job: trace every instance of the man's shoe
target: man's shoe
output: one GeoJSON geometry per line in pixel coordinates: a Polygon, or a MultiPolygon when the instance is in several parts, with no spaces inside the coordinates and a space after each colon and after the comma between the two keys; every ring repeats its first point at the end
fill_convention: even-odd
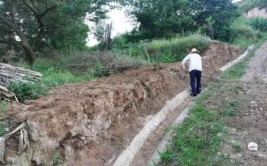
{"type": "Polygon", "coordinates": [[[191,93],[190,95],[194,97],[198,95],[191,93]]]}

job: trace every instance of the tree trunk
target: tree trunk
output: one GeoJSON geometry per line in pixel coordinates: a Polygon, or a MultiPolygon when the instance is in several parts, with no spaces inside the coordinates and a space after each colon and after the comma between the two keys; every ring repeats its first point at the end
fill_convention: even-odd
{"type": "Polygon", "coordinates": [[[31,47],[27,41],[23,41],[22,44],[22,46],[25,52],[25,59],[29,65],[32,70],[32,68],[33,64],[35,60],[35,55],[31,47]]]}
{"type": "Polygon", "coordinates": [[[29,65],[31,69],[32,69],[34,61],[35,61],[35,55],[33,50],[28,40],[23,32],[19,30],[17,30],[17,33],[21,40],[21,42],[20,42],[23,49],[24,49],[25,55],[25,59],[26,61],[29,65]]]}

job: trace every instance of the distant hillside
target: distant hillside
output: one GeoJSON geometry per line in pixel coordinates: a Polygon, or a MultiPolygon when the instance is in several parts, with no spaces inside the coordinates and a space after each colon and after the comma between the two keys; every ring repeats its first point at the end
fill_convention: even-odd
{"type": "Polygon", "coordinates": [[[247,12],[252,9],[257,8],[261,9],[263,8],[267,8],[267,0],[243,0],[241,1],[236,3],[236,4],[239,8],[241,11],[246,12],[247,12]]]}
{"type": "Polygon", "coordinates": [[[250,17],[258,17],[256,16],[267,18],[267,0],[244,0],[237,3],[236,4],[239,8],[242,14],[243,12],[245,16],[250,17]]]}

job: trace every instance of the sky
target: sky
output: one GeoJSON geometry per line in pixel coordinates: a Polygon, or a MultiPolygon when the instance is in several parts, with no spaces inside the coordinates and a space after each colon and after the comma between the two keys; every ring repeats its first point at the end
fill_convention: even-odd
{"type": "Polygon", "coordinates": [[[235,3],[243,0],[233,0],[233,3],[235,3]]]}
{"type": "MultiPolygon", "coordinates": [[[[124,32],[129,32],[134,28],[134,24],[130,22],[132,21],[126,16],[125,11],[127,9],[118,10],[120,9],[113,9],[107,14],[109,18],[109,19],[106,20],[107,23],[111,23],[112,22],[113,29],[111,34],[112,38],[121,34],[126,33],[124,32]]],[[[88,34],[87,44],[88,46],[92,46],[98,43],[96,39],[95,39],[93,34],[91,33],[88,34]]],[[[84,22],[91,27],[95,26],[92,22],[86,21],[84,22]]]]}

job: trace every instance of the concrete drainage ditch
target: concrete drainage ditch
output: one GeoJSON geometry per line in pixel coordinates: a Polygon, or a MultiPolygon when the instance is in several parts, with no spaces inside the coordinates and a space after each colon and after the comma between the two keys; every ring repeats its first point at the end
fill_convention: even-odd
{"type": "MultiPolygon", "coordinates": [[[[157,127],[165,119],[167,115],[170,111],[174,111],[180,105],[190,96],[190,91],[189,89],[185,89],[184,91],[180,93],[171,100],[166,102],[166,105],[148,122],[146,124],[142,130],[137,134],[130,144],[119,156],[113,165],[114,166],[133,166],[132,162],[134,159],[136,155],[142,147],[143,147],[146,140],[149,136],[157,127]]],[[[151,166],[160,161],[160,158],[159,153],[164,151],[170,142],[169,142],[171,138],[171,132],[173,131],[169,131],[163,138],[159,143],[146,163],[147,166],[151,166]]],[[[176,126],[182,123],[185,118],[187,117],[190,110],[194,104],[192,100],[186,107],[175,119],[171,124],[172,126],[176,126]]],[[[240,56],[234,60],[228,63],[224,66],[219,69],[222,73],[223,72],[231,67],[237,63],[242,59],[249,54],[249,53],[254,47],[255,46],[250,46],[245,53],[244,53],[240,56]]]]}

